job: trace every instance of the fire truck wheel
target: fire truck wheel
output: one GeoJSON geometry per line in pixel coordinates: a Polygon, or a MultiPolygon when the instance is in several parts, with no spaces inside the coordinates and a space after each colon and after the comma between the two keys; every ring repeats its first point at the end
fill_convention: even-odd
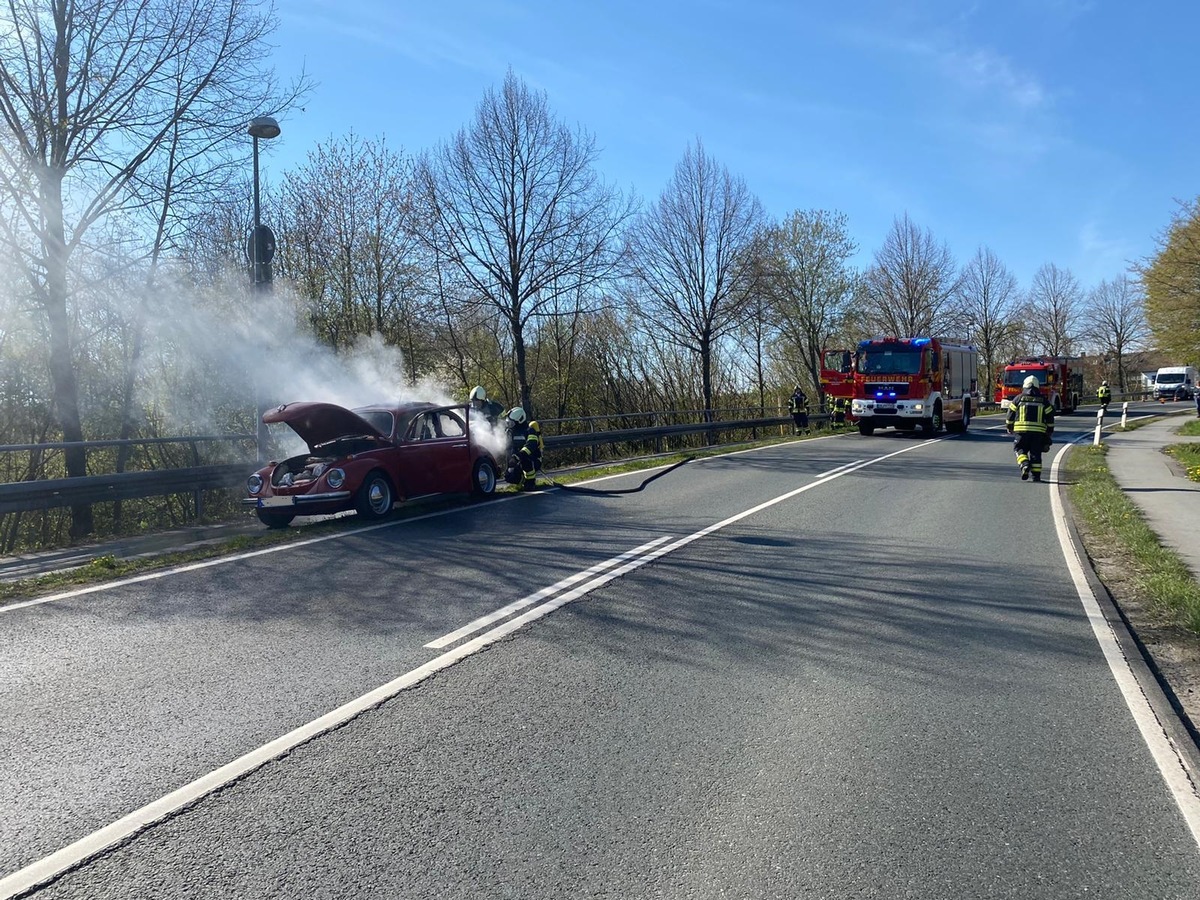
{"type": "Polygon", "coordinates": [[[873,435],[874,431],[874,425],[863,422],[860,422],[858,427],[860,435],[867,436],[873,435]]]}
{"type": "Polygon", "coordinates": [[[940,404],[935,404],[933,414],[929,419],[924,420],[923,425],[923,429],[927,434],[936,435],[943,429],[942,410],[940,404]]]}

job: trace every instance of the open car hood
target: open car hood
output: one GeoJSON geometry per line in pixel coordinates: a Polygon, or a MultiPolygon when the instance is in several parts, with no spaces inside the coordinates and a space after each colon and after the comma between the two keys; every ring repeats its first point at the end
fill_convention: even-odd
{"type": "Polygon", "coordinates": [[[343,437],[366,436],[386,441],[388,436],[383,434],[356,413],[344,407],[329,403],[313,402],[297,402],[283,405],[265,412],[262,418],[264,423],[286,423],[311,448],[343,437]]]}

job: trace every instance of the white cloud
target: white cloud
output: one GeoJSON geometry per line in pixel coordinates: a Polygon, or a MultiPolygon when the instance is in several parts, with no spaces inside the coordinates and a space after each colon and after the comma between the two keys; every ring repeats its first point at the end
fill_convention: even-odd
{"type": "Polygon", "coordinates": [[[935,58],[944,72],[967,87],[997,92],[1003,99],[1023,109],[1035,109],[1045,106],[1049,99],[1047,92],[1036,78],[1016,69],[1009,59],[987,48],[977,48],[965,50],[951,49],[935,51],[935,58]]]}

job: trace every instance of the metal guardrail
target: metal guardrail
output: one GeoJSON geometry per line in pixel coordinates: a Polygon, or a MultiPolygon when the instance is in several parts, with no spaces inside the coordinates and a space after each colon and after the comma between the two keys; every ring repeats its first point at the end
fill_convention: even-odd
{"type": "MultiPolygon", "coordinates": [[[[199,511],[202,491],[239,487],[258,465],[252,460],[241,463],[129,472],[71,478],[48,479],[0,484],[0,514],[24,511],[34,511],[181,493],[192,493],[199,511]]],[[[546,436],[544,442],[547,449],[589,446],[596,448],[606,444],[629,443],[669,437],[790,425],[792,421],[788,415],[574,433],[546,436]]],[[[116,441],[79,442],[91,448],[136,443],[186,443],[204,440],[247,440],[245,435],[217,436],[116,441]]],[[[0,451],[48,449],[65,447],[73,444],[44,444],[40,445],[0,445],[0,451]]],[[[812,414],[809,420],[814,424],[829,420],[827,414],[812,414]]],[[[592,417],[596,420],[622,418],[618,416],[592,417]]]]}
{"type": "Polygon", "coordinates": [[[251,463],[118,473],[114,474],[20,482],[0,485],[0,514],[22,511],[32,511],[179,493],[196,494],[197,509],[201,509],[199,494],[206,490],[229,488],[244,484],[251,463]]]}

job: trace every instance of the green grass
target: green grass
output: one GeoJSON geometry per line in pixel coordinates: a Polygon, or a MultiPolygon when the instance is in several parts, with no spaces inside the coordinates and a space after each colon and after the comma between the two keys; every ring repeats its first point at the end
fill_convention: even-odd
{"type": "Polygon", "coordinates": [[[1194,443],[1169,445],[1163,450],[1178,460],[1184,467],[1190,480],[1200,482],[1200,444],[1194,443]]]}
{"type": "MultiPolygon", "coordinates": [[[[1190,480],[1200,482],[1200,443],[1180,443],[1165,447],[1164,451],[1178,460],[1184,467],[1190,480]]],[[[1200,417],[1184,423],[1180,428],[1176,429],[1176,434],[1183,436],[1200,436],[1200,417]]]]}
{"type": "Polygon", "coordinates": [[[1096,447],[1073,447],[1065,462],[1070,487],[1069,495],[1077,514],[1084,523],[1083,539],[1090,557],[1111,557],[1119,568],[1132,577],[1131,581],[1156,611],[1196,634],[1200,634],[1200,586],[1177,554],[1163,545],[1146,523],[1140,511],[1119,487],[1109,472],[1106,461],[1107,445],[1096,447]]]}

